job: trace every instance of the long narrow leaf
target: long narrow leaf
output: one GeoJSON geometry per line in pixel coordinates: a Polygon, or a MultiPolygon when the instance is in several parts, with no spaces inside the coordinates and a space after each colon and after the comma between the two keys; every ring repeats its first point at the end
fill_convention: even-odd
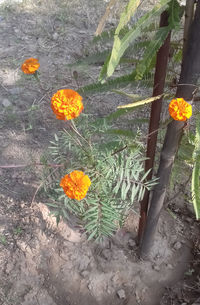
{"type": "Polygon", "coordinates": [[[132,42],[139,36],[144,28],[148,26],[155,17],[160,15],[167,7],[167,3],[168,4],[170,0],[161,0],[159,4],[155,5],[153,9],[149,12],[139,19],[135,26],[121,39],[120,39],[119,35],[115,35],[113,47],[111,57],[107,67],[107,76],[110,77],[113,73],[120,60],[120,59],[130,44],[132,42]]]}
{"type": "Polygon", "coordinates": [[[196,217],[198,219],[200,219],[200,157],[198,157],[195,163],[193,168],[192,179],[192,200],[196,217]]]}
{"type": "Polygon", "coordinates": [[[200,217],[200,115],[197,115],[196,122],[196,130],[195,143],[195,147],[193,155],[194,160],[194,164],[192,176],[192,184],[191,188],[192,192],[192,199],[196,217],[198,220],[200,217]]]}
{"type": "Polygon", "coordinates": [[[128,104],[119,106],[117,107],[118,109],[127,108],[131,108],[141,106],[152,102],[161,98],[162,96],[163,98],[163,94],[153,97],[149,98],[143,100],[128,104]]]}

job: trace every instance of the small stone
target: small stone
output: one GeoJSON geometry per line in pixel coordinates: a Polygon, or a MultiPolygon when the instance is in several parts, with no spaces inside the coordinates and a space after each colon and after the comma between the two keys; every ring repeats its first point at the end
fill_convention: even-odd
{"type": "Polygon", "coordinates": [[[107,259],[105,260],[110,260],[112,255],[111,256],[111,251],[108,249],[104,249],[101,254],[103,258],[107,259]]]}
{"type": "Polygon", "coordinates": [[[87,284],[89,285],[87,286],[90,291],[92,290],[92,286],[91,282],[87,284]]]}
{"type": "Polygon", "coordinates": [[[166,266],[167,268],[172,270],[173,268],[174,267],[170,264],[167,264],[166,266]]]}
{"type": "Polygon", "coordinates": [[[15,87],[10,89],[9,88],[9,92],[13,95],[16,95],[22,93],[23,92],[23,88],[15,87]]]}
{"type": "Polygon", "coordinates": [[[200,305],[200,298],[199,298],[191,305],[200,305]]]}
{"type": "Polygon", "coordinates": [[[153,265],[153,269],[156,271],[160,271],[160,267],[157,265],[153,265]]]}
{"type": "Polygon", "coordinates": [[[85,270],[81,272],[81,276],[84,278],[87,278],[89,276],[90,272],[86,270],[85,270]]]}
{"type": "Polygon", "coordinates": [[[109,238],[105,237],[104,236],[100,242],[101,247],[104,248],[110,249],[111,247],[111,242],[109,238]]]}
{"type": "Polygon", "coordinates": [[[8,99],[4,98],[2,102],[2,105],[7,108],[8,107],[12,105],[12,104],[8,99]]]}
{"type": "Polygon", "coordinates": [[[182,246],[181,242],[177,241],[179,242],[176,242],[173,246],[173,247],[175,250],[179,250],[182,246]]]}
{"type": "Polygon", "coordinates": [[[111,279],[114,285],[114,286],[118,286],[118,288],[121,282],[121,279],[119,273],[118,272],[111,278],[113,279],[111,279]]]}
{"type": "Polygon", "coordinates": [[[135,240],[131,239],[128,240],[128,245],[130,248],[134,248],[136,245],[136,244],[135,240]]]}
{"type": "Polygon", "coordinates": [[[59,36],[60,35],[56,32],[52,35],[53,39],[54,40],[56,40],[54,41],[58,40],[59,36]]]}
{"type": "Polygon", "coordinates": [[[87,268],[90,263],[90,258],[88,256],[84,255],[83,254],[82,259],[79,266],[79,271],[84,271],[86,268],[87,270],[87,268]]]}
{"type": "Polygon", "coordinates": [[[107,293],[111,295],[113,295],[115,291],[113,287],[109,286],[107,288],[107,293]]]}
{"type": "Polygon", "coordinates": [[[185,221],[189,223],[193,222],[193,219],[191,217],[187,217],[186,216],[185,221]]]}
{"type": "Polygon", "coordinates": [[[122,289],[121,289],[117,291],[117,296],[121,299],[125,299],[126,298],[125,291],[122,289]]]}

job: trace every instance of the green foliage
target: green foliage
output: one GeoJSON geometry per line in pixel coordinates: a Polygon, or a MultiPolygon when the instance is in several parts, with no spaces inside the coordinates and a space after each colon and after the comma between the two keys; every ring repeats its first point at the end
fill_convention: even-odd
{"type": "Polygon", "coordinates": [[[177,0],[171,0],[168,11],[169,13],[169,20],[168,18],[169,25],[171,29],[175,29],[178,30],[180,26],[180,18],[181,18],[184,11],[184,10],[179,4],[177,0]]]}
{"type": "MultiPolygon", "coordinates": [[[[131,28],[127,24],[139,4],[139,1],[129,1],[128,5],[124,11],[120,19],[119,24],[115,31],[112,29],[111,31],[102,33],[100,36],[94,38],[94,41],[102,44],[104,50],[93,53],[89,52],[88,56],[77,62],[71,65],[71,67],[83,67],[90,64],[100,64],[105,61],[100,73],[98,82],[80,88],[79,91],[81,95],[106,92],[115,89],[124,87],[131,83],[136,86],[139,79],[142,86],[152,86],[153,78],[153,73],[151,72],[155,65],[155,60],[156,54],[166,38],[168,34],[172,29],[177,28],[178,19],[180,23],[181,11],[179,4],[174,0],[161,0],[160,3],[156,4],[152,10],[141,17],[131,28]],[[127,63],[137,65],[136,69],[132,73],[123,75],[110,80],[105,80],[106,76],[111,76],[119,63],[122,65],[127,63]],[[157,18],[167,7],[169,11],[169,26],[157,29],[156,16],[157,18]],[[156,31],[154,37],[148,41],[145,37],[144,31],[156,31]],[[112,51],[111,52],[107,46],[105,51],[105,44],[108,38],[109,41],[114,40],[112,51]],[[138,59],[138,55],[145,49],[143,56],[141,60],[138,59]],[[127,10],[130,4],[131,10],[127,10]]],[[[132,66],[129,65],[129,71],[132,66]]]]}
{"type": "Polygon", "coordinates": [[[195,146],[193,155],[194,163],[192,175],[192,198],[194,209],[196,216],[197,219],[200,219],[200,115],[198,114],[196,118],[196,129],[195,142],[195,146]]]}
{"type": "Polygon", "coordinates": [[[153,19],[158,16],[167,8],[167,4],[168,4],[170,0],[161,0],[159,4],[155,5],[153,9],[140,18],[137,22],[122,39],[119,36],[117,32],[115,36],[111,55],[109,62],[104,64],[106,66],[106,70],[103,66],[104,71],[107,70],[107,77],[110,77],[113,73],[120,60],[124,53],[132,42],[138,37],[140,36],[142,32],[146,27],[150,25],[153,19]]]}
{"type": "Polygon", "coordinates": [[[103,236],[111,236],[118,226],[123,224],[128,212],[133,206],[134,202],[140,201],[143,197],[145,189],[150,189],[156,182],[156,180],[146,181],[147,173],[144,173],[143,164],[144,159],[141,156],[141,144],[136,133],[130,130],[120,129],[112,129],[106,120],[90,121],[86,115],[76,121],[81,128],[79,132],[74,124],[71,125],[63,131],[55,135],[55,139],[51,143],[50,149],[51,157],[53,161],[63,165],[59,171],[60,178],[56,177],[56,181],[50,185],[54,187],[49,190],[51,200],[48,204],[59,223],[60,216],[65,218],[71,223],[73,218],[75,223],[82,224],[87,232],[90,240],[91,238],[99,239],[103,236]],[[80,170],[87,174],[91,180],[91,185],[86,197],[79,201],[68,198],[59,186],[59,179],[74,170],[80,170]]]}
{"type": "Polygon", "coordinates": [[[142,79],[142,78],[146,71],[148,71],[149,68],[153,59],[157,52],[160,48],[164,42],[168,35],[171,29],[169,26],[167,27],[165,27],[159,28],[152,40],[149,44],[143,56],[142,60],[137,67],[136,72],[137,70],[136,80],[142,79]]]}
{"type": "Polygon", "coordinates": [[[175,29],[179,29],[180,21],[182,14],[180,6],[177,1],[178,0],[171,0],[169,4],[168,13],[169,13],[169,17],[168,19],[169,25],[164,27],[159,28],[156,32],[155,35],[150,42],[145,51],[143,55],[143,57],[141,61],[138,65],[136,71],[137,71],[136,80],[141,79],[145,73],[149,71],[149,68],[158,51],[163,44],[171,30],[175,29]]]}

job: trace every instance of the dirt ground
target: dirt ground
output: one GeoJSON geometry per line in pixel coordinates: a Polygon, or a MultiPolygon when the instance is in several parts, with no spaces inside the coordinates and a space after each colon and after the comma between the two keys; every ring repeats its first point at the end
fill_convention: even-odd
{"type": "MultiPolygon", "coordinates": [[[[45,198],[35,195],[40,183],[40,168],[27,168],[15,167],[10,169],[0,168],[0,305],[123,305],[157,305],[200,304],[200,261],[199,224],[195,219],[188,202],[188,197],[186,192],[170,201],[168,207],[163,211],[160,221],[151,261],[140,261],[137,256],[136,234],[138,223],[138,216],[135,212],[130,215],[123,230],[119,230],[111,240],[105,240],[100,244],[89,242],[82,231],[70,228],[65,221],[61,221],[58,227],[45,204],[45,198]]],[[[105,10],[107,2],[94,0],[64,0],[8,1],[0,0],[0,62],[0,166],[28,164],[33,162],[39,162],[55,132],[64,126],[62,122],[56,121],[49,106],[52,93],[62,88],[77,88],[72,73],[66,66],[81,56],[87,47],[87,43],[93,36],[99,21],[105,10]],[[41,86],[30,76],[24,76],[20,69],[22,62],[29,57],[39,58],[41,86]]],[[[98,95],[88,98],[86,112],[95,115],[102,115],[114,110],[121,101],[119,96],[108,95],[98,95]]],[[[81,86],[97,79],[99,68],[95,67],[89,73],[85,71],[79,72],[78,80],[81,86]]],[[[107,26],[114,24],[119,8],[109,22],[107,26]]]]}

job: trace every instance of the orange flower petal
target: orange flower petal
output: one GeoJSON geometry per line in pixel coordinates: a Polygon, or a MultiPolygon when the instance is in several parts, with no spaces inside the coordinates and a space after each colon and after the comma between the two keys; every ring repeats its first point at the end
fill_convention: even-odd
{"type": "Polygon", "coordinates": [[[188,103],[182,98],[177,98],[172,100],[169,105],[169,113],[171,117],[175,120],[180,121],[185,121],[191,117],[192,113],[192,106],[188,103]]]}
{"type": "Polygon", "coordinates": [[[51,107],[57,118],[57,119],[64,120],[66,119],[69,120],[73,119],[79,116],[83,109],[82,98],[77,92],[71,89],[61,89],[54,94],[51,100],[51,107]]]}
{"type": "Polygon", "coordinates": [[[60,184],[60,185],[63,189],[65,193],[69,198],[78,200],[82,200],[86,195],[89,188],[91,184],[91,182],[88,176],[86,175],[81,171],[78,171],[76,170],[65,176],[61,179],[60,184]]]}
{"type": "Polygon", "coordinates": [[[33,74],[37,71],[40,66],[39,61],[38,63],[38,59],[32,58],[28,58],[30,59],[25,60],[21,67],[22,71],[26,74],[33,74]]]}

